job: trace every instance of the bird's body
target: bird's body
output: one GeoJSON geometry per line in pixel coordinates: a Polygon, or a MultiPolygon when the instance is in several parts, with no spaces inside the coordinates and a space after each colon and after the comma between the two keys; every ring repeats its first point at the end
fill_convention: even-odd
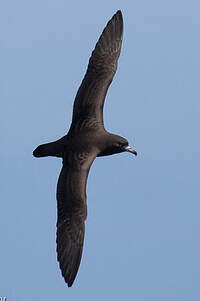
{"type": "Polygon", "coordinates": [[[87,71],[76,96],[74,104],[72,122],[70,129],[67,135],[54,142],[41,145],[36,148],[33,153],[34,157],[54,156],[63,158],[63,166],[58,180],[57,189],[57,206],[58,210],[57,229],[57,249],[58,259],[63,276],[68,286],[72,285],[77,273],[82,255],[85,227],[85,220],[87,216],[86,191],[86,186],[88,174],[91,166],[95,158],[99,156],[104,156],[127,151],[131,152],[136,155],[137,153],[129,147],[126,139],[117,135],[111,134],[105,130],[103,120],[103,107],[106,94],[117,68],[117,63],[121,48],[123,27],[123,23],[121,11],[118,11],[108,23],[98,41],[90,59],[87,71]]]}

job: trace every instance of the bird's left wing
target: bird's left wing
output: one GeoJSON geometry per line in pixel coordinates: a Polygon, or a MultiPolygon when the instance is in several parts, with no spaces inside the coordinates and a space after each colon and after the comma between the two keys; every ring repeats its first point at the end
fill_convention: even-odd
{"type": "Polygon", "coordinates": [[[71,128],[76,127],[86,121],[94,120],[98,123],[103,124],[103,109],[105,97],[110,84],[116,71],[118,58],[120,54],[122,41],[123,27],[123,20],[121,11],[117,11],[117,12],[111,19],[107,24],[101,35],[91,56],[89,62],[87,71],[75,98],[72,123],[71,128]]]}
{"type": "Polygon", "coordinates": [[[72,286],[74,280],[78,271],[81,259],[83,247],[85,227],[85,220],[87,216],[86,191],[86,187],[87,179],[90,167],[95,157],[90,156],[86,153],[71,153],[69,152],[64,162],[59,178],[57,188],[57,207],[58,211],[57,228],[57,256],[62,274],[68,286],[72,286]]]}

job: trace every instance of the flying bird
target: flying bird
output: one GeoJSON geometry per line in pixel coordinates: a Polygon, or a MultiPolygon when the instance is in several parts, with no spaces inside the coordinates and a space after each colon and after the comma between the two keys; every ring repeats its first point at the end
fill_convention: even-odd
{"type": "Polygon", "coordinates": [[[110,155],[127,151],[137,156],[137,152],[129,146],[128,142],[125,138],[112,134],[105,130],[103,119],[103,108],[106,94],[114,76],[117,68],[117,64],[121,49],[123,30],[123,20],[121,11],[119,9],[108,22],[99,39],[91,55],[86,73],[76,95],[73,108],[72,122],[68,134],[56,141],[38,146],[32,153],[36,157],[54,156],[62,158],[62,169],[58,180],[57,189],[57,234],[56,238],[57,246],[57,257],[62,274],[69,287],[72,285],[77,274],[82,255],[85,229],[85,222],[87,215],[86,190],[86,186],[89,170],[95,158],[97,157],[110,155]]]}

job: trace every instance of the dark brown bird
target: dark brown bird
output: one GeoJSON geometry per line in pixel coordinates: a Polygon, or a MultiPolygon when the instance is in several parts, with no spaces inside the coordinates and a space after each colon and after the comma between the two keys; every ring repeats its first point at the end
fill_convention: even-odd
{"type": "Polygon", "coordinates": [[[117,68],[117,63],[121,49],[123,29],[123,20],[121,11],[118,11],[107,24],[95,47],[90,58],[86,74],[77,93],[74,104],[72,122],[68,134],[55,142],[41,145],[36,148],[33,153],[34,157],[54,156],[63,158],[63,164],[57,186],[57,208],[58,212],[57,227],[57,256],[62,274],[68,286],[72,286],[80,264],[83,247],[85,228],[85,221],[87,216],[86,189],[87,178],[91,165],[96,157],[110,155],[127,151],[137,155],[136,151],[129,146],[126,139],[117,135],[111,134],[105,130],[103,120],[103,107],[106,94],[117,68]]]}

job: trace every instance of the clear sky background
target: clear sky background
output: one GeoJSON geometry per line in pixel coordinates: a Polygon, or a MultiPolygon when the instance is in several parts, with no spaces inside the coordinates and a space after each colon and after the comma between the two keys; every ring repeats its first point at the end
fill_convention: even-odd
{"type": "Polygon", "coordinates": [[[58,300],[85,301],[120,300],[155,301],[177,301],[200,300],[200,179],[200,84],[200,2],[193,0],[156,0],[125,1],[111,0],[94,1],[32,0],[1,0],[0,5],[0,72],[1,123],[0,238],[0,296],[8,297],[8,301],[58,300]],[[36,159],[32,157],[32,151],[39,144],[55,140],[64,135],[70,126],[74,98],[87,66],[89,57],[106,23],[119,8],[124,15],[124,40],[117,73],[109,90],[104,109],[105,126],[109,131],[126,137],[138,152],[138,158],[127,153],[96,159],[91,169],[87,185],[88,213],[84,251],[79,272],[72,288],[67,288],[59,270],[55,252],[56,212],[56,186],[62,160],[55,158],[36,159]]]}

